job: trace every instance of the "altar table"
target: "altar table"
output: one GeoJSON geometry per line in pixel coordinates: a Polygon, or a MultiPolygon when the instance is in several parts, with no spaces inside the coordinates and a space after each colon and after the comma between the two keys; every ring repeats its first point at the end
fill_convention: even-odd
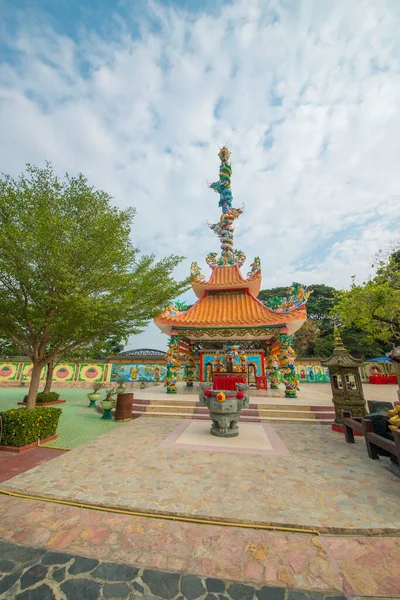
{"type": "Polygon", "coordinates": [[[236,383],[241,383],[246,384],[246,379],[245,375],[233,374],[223,373],[221,374],[214,374],[213,379],[213,390],[233,391],[237,390],[236,389],[236,383]]]}
{"type": "Polygon", "coordinates": [[[369,383],[372,384],[380,385],[385,384],[397,384],[397,379],[396,375],[392,375],[388,376],[384,375],[371,375],[369,378],[369,383]]]}

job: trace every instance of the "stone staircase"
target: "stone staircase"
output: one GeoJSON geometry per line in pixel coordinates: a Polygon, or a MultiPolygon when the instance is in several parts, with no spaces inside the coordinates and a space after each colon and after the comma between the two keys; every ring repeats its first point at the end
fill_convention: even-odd
{"type": "MultiPolygon", "coordinates": [[[[249,409],[243,409],[240,414],[240,422],[292,422],[314,424],[324,424],[331,425],[334,420],[334,410],[333,406],[306,406],[283,404],[264,404],[250,403],[249,409]]],[[[166,397],[165,400],[152,400],[134,399],[132,418],[145,417],[166,417],[185,418],[205,420],[209,420],[208,409],[205,407],[199,406],[197,402],[189,400],[176,400],[166,397]]]]}

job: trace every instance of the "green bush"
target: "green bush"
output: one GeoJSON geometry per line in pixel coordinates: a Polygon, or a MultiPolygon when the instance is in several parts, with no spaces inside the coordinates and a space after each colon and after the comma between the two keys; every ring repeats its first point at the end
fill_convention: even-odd
{"type": "Polygon", "coordinates": [[[2,421],[2,436],[0,442],[1,445],[19,447],[33,443],[40,439],[48,438],[56,433],[59,420],[62,411],[60,408],[48,407],[39,407],[29,410],[23,407],[20,408],[8,410],[1,413],[2,421]]]}
{"type": "MultiPolygon", "coordinates": [[[[53,392],[43,393],[45,392],[39,392],[37,395],[36,400],[37,404],[47,403],[52,402],[54,402],[58,400],[60,396],[60,394],[53,392]]],[[[29,395],[25,395],[23,399],[24,402],[27,402],[28,396],[29,395]]]]}

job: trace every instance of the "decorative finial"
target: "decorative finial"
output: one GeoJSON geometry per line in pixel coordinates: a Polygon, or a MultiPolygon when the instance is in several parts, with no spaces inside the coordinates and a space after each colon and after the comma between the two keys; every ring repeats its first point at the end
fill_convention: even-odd
{"type": "Polygon", "coordinates": [[[338,354],[341,353],[345,352],[346,354],[348,353],[342,341],[339,329],[335,324],[334,326],[334,353],[338,354]]]}
{"type": "Polygon", "coordinates": [[[236,209],[232,207],[231,177],[232,169],[229,160],[231,153],[225,144],[220,150],[218,154],[221,161],[219,172],[219,180],[209,185],[210,188],[217,192],[220,196],[219,205],[223,211],[219,222],[209,227],[217,234],[221,241],[221,257],[215,262],[220,266],[226,266],[238,263],[243,264],[245,257],[241,251],[239,261],[237,261],[238,256],[233,247],[233,234],[234,232],[233,221],[241,215],[244,209],[236,209]]]}

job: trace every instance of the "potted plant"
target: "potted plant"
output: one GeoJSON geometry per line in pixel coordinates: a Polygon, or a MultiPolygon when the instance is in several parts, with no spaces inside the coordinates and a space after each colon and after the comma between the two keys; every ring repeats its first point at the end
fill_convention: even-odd
{"type": "Polygon", "coordinates": [[[143,379],[143,377],[140,381],[139,386],[140,389],[142,389],[146,388],[146,385],[143,379]]]}
{"type": "Polygon", "coordinates": [[[115,406],[115,400],[111,397],[116,394],[116,390],[112,389],[106,391],[106,395],[105,399],[100,401],[100,404],[104,412],[101,418],[104,419],[111,419],[111,411],[115,406]]]}
{"type": "Polygon", "coordinates": [[[21,376],[20,385],[21,387],[25,387],[27,378],[25,375],[23,375],[21,376]]]}
{"type": "Polygon", "coordinates": [[[116,394],[122,394],[126,392],[126,389],[124,385],[125,381],[124,379],[118,379],[117,382],[118,386],[116,390],[116,394]]]}
{"type": "Polygon", "coordinates": [[[89,393],[87,396],[90,402],[88,406],[89,407],[94,407],[97,401],[99,400],[100,396],[99,390],[103,388],[103,384],[99,383],[94,383],[93,386],[93,392],[89,393]]]}

